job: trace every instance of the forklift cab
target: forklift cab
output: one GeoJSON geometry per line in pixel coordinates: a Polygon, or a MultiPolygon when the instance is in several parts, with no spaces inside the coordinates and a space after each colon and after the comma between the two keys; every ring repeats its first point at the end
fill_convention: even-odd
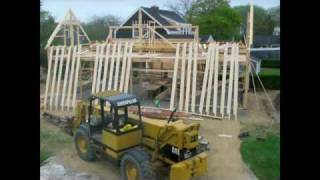
{"type": "Polygon", "coordinates": [[[141,122],[140,104],[137,98],[133,95],[123,93],[115,96],[98,96],[94,95],[90,97],[89,113],[88,121],[94,132],[94,129],[107,129],[118,134],[124,131],[130,129],[128,128],[123,129],[124,127],[128,127],[128,125],[133,126],[131,127],[141,128],[141,122]],[[135,106],[138,110],[139,119],[133,119],[129,118],[128,113],[128,109],[135,106]],[[98,101],[99,107],[97,112],[93,114],[93,105],[95,101],[98,101]]]}
{"type": "Polygon", "coordinates": [[[120,152],[132,147],[136,146],[141,144],[142,134],[142,124],[140,108],[140,104],[138,100],[134,95],[123,93],[118,93],[120,94],[110,96],[100,95],[92,95],[90,98],[88,122],[90,129],[90,133],[92,138],[99,143],[104,145],[107,152],[106,153],[112,156],[117,159],[120,152]],[[128,109],[135,106],[138,110],[138,119],[133,119],[128,116],[128,109]],[[93,107],[96,101],[98,101],[98,105],[93,110],[93,107]]]}

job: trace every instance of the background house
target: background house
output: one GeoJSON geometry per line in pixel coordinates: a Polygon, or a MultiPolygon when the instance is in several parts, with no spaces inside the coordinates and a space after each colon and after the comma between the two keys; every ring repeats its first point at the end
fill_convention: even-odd
{"type": "Polygon", "coordinates": [[[136,10],[124,23],[120,25],[120,27],[127,26],[134,26],[130,29],[123,29],[121,28],[116,31],[116,38],[139,38],[139,30],[138,26],[139,18],[139,11],[141,10],[142,14],[143,34],[144,36],[148,30],[147,26],[160,26],[162,27],[155,30],[160,34],[166,38],[193,38],[194,32],[193,34],[191,27],[193,25],[189,23],[183,18],[176,13],[172,11],[164,10],[159,9],[156,5],[149,8],[147,7],[141,7],[136,10]],[[168,28],[162,26],[182,26],[178,28],[168,28]]]}

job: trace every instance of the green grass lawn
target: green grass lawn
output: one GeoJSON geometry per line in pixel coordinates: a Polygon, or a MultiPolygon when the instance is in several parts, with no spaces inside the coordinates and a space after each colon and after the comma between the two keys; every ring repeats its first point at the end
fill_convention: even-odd
{"type": "Polygon", "coordinates": [[[241,145],[241,151],[242,157],[245,162],[258,178],[260,180],[276,180],[280,179],[280,137],[273,133],[269,133],[265,141],[257,141],[254,136],[249,137],[244,140],[241,145]]]}
{"type": "Polygon", "coordinates": [[[261,68],[261,72],[258,74],[261,76],[279,76],[280,78],[280,69],[278,68],[261,68]]]}

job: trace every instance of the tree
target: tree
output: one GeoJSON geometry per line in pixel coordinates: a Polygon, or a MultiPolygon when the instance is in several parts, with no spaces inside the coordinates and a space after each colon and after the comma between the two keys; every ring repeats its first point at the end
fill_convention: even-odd
{"type": "Polygon", "coordinates": [[[229,5],[227,1],[223,0],[175,0],[175,1],[168,4],[167,5],[168,8],[173,11],[185,18],[187,21],[192,22],[195,17],[200,15],[202,14],[206,14],[208,13],[216,7],[223,4],[228,6],[229,5]]]}
{"type": "Polygon", "coordinates": [[[215,40],[239,40],[240,36],[240,31],[239,31],[241,19],[239,15],[228,5],[224,4],[219,4],[221,5],[218,5],[213,9],[206,13],[201,14],[196,17],[195,18],[193,23],[197,25],[199,25],[200,31],[200,35],[205,35],[212,34],[215,40]]]}
{"type": "MultiPolygon", "coordinates": [[[[280,20],[276,21],[277,13],[277,9],[272,9],[269,11],[263,8],[264,7],[254,6],[254,22],[253,27],[254,35],[272,35],[273,30],[275,26],[280,23],[280,20]]],[[[247,14],[249,11],[249,7],[250,6],[246,5],[244,6],[237,6],[233,8],[236,12],[238,12],[241,17],[241,24],[246,27],[247,18],[247,14]]],[[[280,12],[278,7],[278,19],[280,16],[280,12]]]]}
{"type": "Polygon", "coordinates": [[[91,40],[98,40],[100,41],[105,40],[109,32],[109,26],[113,26],[120,25],[120,18],[115,16],[109,15],[105,15],[107,16],[98,17],[100,16],[93,16],[89,22],[84,24],[84,28],[91,40]]]}
{"type": "Polygon", "coordinates": [[[54,17],[47,11],[44,11],[40,6],[40,65],[45,66],[46,66],[47,62],[47,54],[44,48],[48,40],[56,25],[54,17]]]}

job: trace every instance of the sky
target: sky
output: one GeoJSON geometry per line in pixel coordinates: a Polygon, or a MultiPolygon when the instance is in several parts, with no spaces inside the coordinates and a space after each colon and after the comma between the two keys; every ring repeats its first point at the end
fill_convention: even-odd
{"type": "MultiPolygon", "coordinates": [[[[57,21],[60,21],[69,8],[71,8],[75,14],[78,19],[83,22],[89,21],[92,16],[113,15],[119,17],[123,21],[127,19],[138,7],[143,6],[149,7],[153,5],[157,5],[162,9],[167,9],[167,4],[169,4],[171,0],[41,0],[42,4],[42,9],[48,11],[55,17],[57,21]]],[[[280,0],[232,0],[230,2],[231,6],[244,5],[248,4],[248,2],[252,1],[252,4],[268,8],[280,5],[280,0]]]]}

